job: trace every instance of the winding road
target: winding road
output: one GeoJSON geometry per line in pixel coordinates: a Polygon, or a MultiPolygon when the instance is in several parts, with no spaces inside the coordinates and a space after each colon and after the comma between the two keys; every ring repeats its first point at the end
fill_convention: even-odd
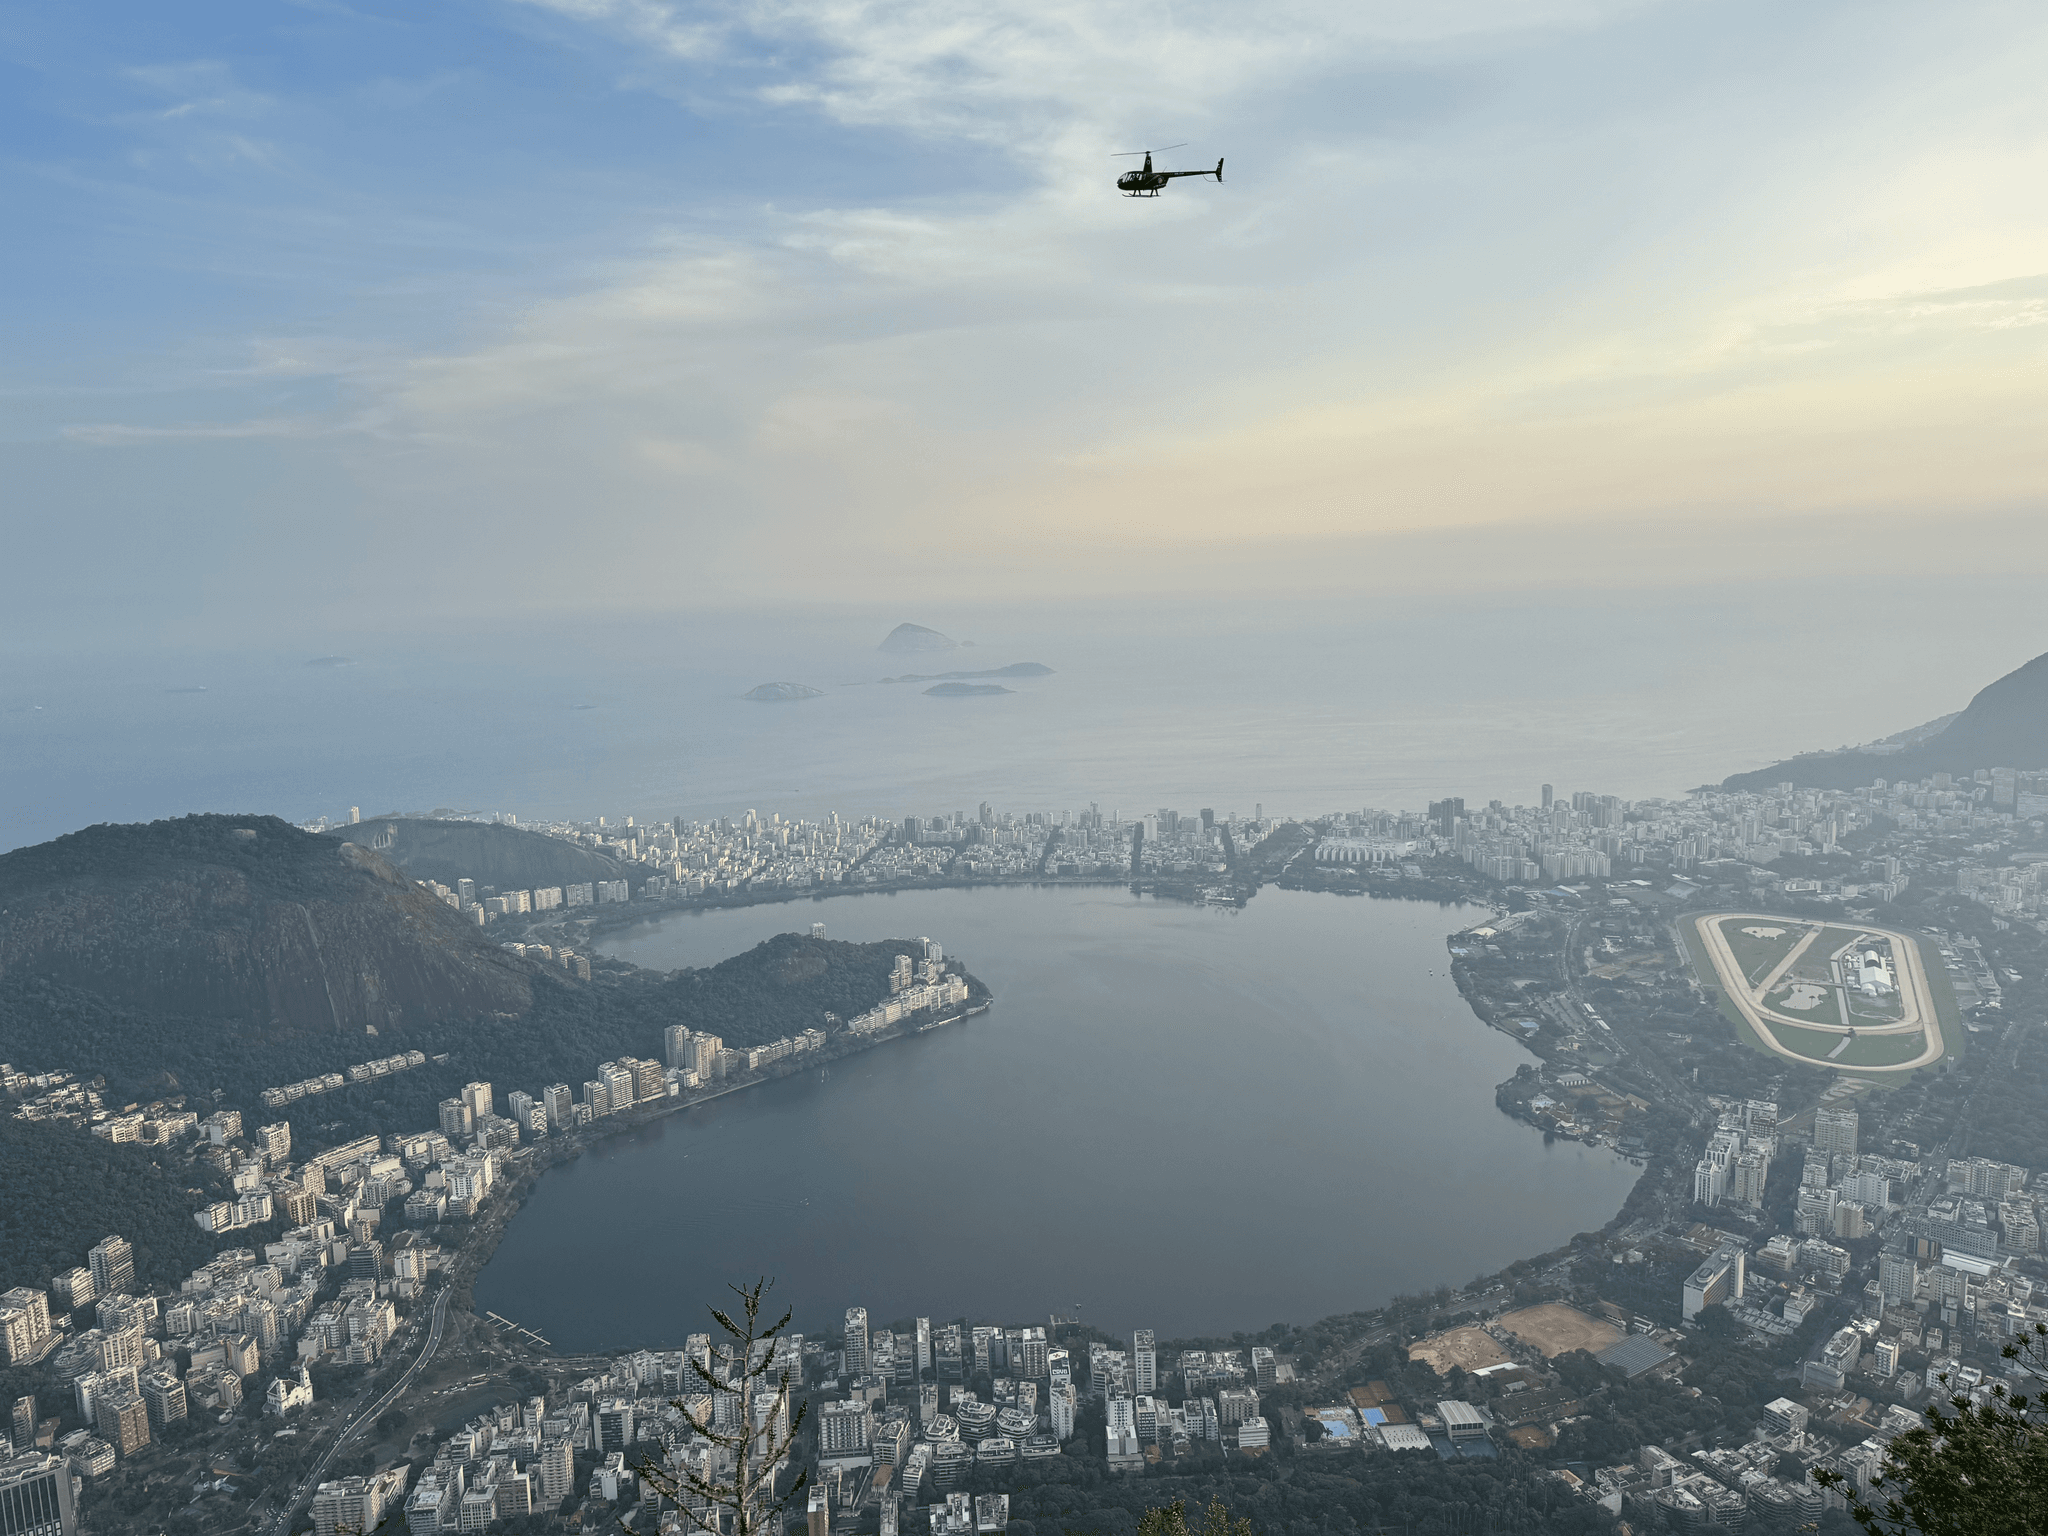
{"type": "Polygon", "coordinates": [[[433,1307],[427,1338],[419,1354],[389,1390],[355,1416],[337,1435],[317,1464],[295,1489],[290,1499],[266,1528],[266,1533],[283,1533],[320,1485],[335,1457],[365,1426],[395,1403],[437,1351],[444,1335],[447,1309],[454,1291],[451,1285],[443,1288],[433,1307]]]}

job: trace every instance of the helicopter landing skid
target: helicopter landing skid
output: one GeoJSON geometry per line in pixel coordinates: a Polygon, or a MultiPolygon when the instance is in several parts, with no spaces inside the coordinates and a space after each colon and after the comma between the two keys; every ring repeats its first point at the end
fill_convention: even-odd
{"type": "Polygon", "coordinates": [[[1151,190],[1128,191],[1123,195],[1133,198],[1157,198],[1160,194],[1159,189],[1151,190]]]}

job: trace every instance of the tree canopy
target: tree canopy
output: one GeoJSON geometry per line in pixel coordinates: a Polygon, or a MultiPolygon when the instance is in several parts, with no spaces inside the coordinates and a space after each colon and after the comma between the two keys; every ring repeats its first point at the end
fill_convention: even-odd
{"type": "MultiPolygon", "coordinates": [[[[1979,1396],[1954,1393],[1924,1410],[1926,1423],[1892,1439],[1865,1498],[1839,1470],[1816,1469],[1815,1479],[1848,1495],[1852,1517],[1873,1536],[2039,1536],[2048,1531],[2048,1403],[2041,1395],[2016,1392],[2000,1381],[1979,1396]]],[[[2034,1334],[2007,1344],[2001,1353],[2008,1360],[2025,1360],[2027,1373],[2037,1380],[2048,1374],[2048,1325],[2036,1324],[2034,1334]]]]}

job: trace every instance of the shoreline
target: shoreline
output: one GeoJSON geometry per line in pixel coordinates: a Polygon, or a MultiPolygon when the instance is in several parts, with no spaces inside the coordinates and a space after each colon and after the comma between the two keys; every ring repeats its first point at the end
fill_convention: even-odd
{"type": "MultiPolygon", "coordinates": [[[[890,895],[903,890],[933,891],[988,888],[1130,887],[1130,881],[1079,878],[1033,879],[901,883],[874,888],[812,892],[747,893],[715,903],[681,902],[606,925],[613,933],[691,913],[869,895],[890,895]]],[[[1617,1230],[1629,1222],[1639,1197],[1667,1172],[1655,1151],[1629,1152],[1610,1141],[1560,1136],[1499,1105],[1496,1086],[1495,1112],[1541,1134],[1540,1149],[1546,1150],[1559,1140],[1579,1141],[1593,1151],[1603,1151],[1638,1170],[1614,1212],[1595,1232],[1580,1232],[1545,1252],[1513,1258],[1482,1279],[1489,1283],[1566,1261],[1584,1239],[1617,1230]]],[[[638,1112],[592,1139],[582,1139],[522,1175],[516,1189],[522,1202],[542,1173],[610,1139],[694,1106],[797,1074],[790,1071],[734,1084],[711,1093],[638,1112]]],[[[1439,890],[1410,893],[1398,890],[1320,890],[1290,883],[1282,887],[1313,895],[1363,895],[1439,906],[1462,905],[1498,913],[1501,901],[1472,892],[1448,897],[1439,890]]],[[[1533,1048],[1533,1041],[1480,1010],[1454,963],[1448,972],[1472,1020],[1514,1043],[1546,1068],[1552,1064],[1533,1048]]],[[[994,1000],[992,996],[962,1011],[908,1031],[898,1025],[878,1035],[873,1044],[910,1037],[987,1012],[994,1000]]],[[[1382,1316],[1405,1300],[1396,1296],[1300,1325],[1309,1328],[1338,1317],[1382,1316]]],[[[488,1249],[475,1254],[470,1282],[488,1263],[516,1210],[492,1225],[488,1249]]],[[[1134,893],[1197,908],[1205,904],[1201,894],[1180,897],[1143,890],[1134,893]]],[[[599,1350],[567,1355],[546,1354],[542,1358],[584,1361],[618,1352],[599,1350]]],[[[872,1048],[867,1044],[820,1058],[817,1066],[872,1048]]],[[[1447,947],[1468,930],[1460,927],[1442,935],[1447,947]]],[[[613,964],[633,964],[607,955],[613,964]]]]}

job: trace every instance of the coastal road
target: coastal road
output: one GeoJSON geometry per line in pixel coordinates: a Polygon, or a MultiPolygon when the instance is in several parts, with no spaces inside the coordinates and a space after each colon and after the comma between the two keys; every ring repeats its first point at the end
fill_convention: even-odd
{"type": "MultiPolygon", "coordinates": [[[[1764,1005],[1764,995],[1789,966],[1790,956],[1766,977],[1763,986],[1752,988],[1721,925],[1732,920],[1788,926],[1796,920],[1766,914],[1714,913],[1694,917],[1693,926],[1703,953],[1712,966],[1720,984],[1761,1042],[1776,1055],[1811,1065],[1830,1064],[1785,1047],[1770,1026],[1778,1024],[1847,1037],[1851,1026],[1814,1019],[1797,1019],[1764,1005]]],[[[1839,1069],[1860,1074],[1907,1072],[1940,1060],[1946,1052],[1942,1029],[1919,943],[1910,935],[1860,925],[1857,930],[1887,938],[1898,961],[1902,1018],[1894,1022],[1854,1026],[1857,1036],[1885,1036],[1924,1031],[1925,1048],[1913,1059],[1888,1066],[1844,1065],[1839,1069]]],[[[1800,954],[1812,940],[1811,934],[1794,951],[1800,954]]]]}
{"type": "Polygon", "coordinates": [[[446,1285],[437,1298],[431,1316],[428,1336],[419,1354],[393,1386],[373,1403],[359,1413],[341,1430],[313,1470],[306,1476],[268,1528],[272,1532],[284,1533],[310,1496],[315,1492],[336,1456],[362,1428],[388,1409],[410,1385],[437,1350],[444,1334],[447,1309],[453,1294],[453,1285],[446,1285]]]}

